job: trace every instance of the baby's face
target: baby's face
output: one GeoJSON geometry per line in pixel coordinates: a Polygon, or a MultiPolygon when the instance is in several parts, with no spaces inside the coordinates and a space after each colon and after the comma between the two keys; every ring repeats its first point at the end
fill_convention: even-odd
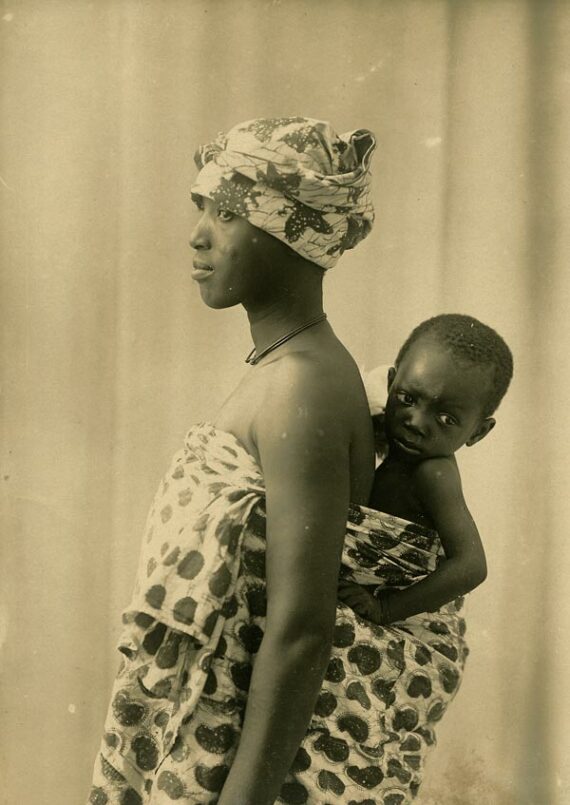
{"type": "Polygon", "coordinates": [[[491,381],[489,370],[457,361],[451,350],[427,334],[420,338],[411,346],[393,375],[386,406],[386,430],[391,449],[411,460],[420,460],[431,457],[452,455],[462,445],[475,443],[493,427],[494,420],[484,417],[483,412],[491,381]]]}

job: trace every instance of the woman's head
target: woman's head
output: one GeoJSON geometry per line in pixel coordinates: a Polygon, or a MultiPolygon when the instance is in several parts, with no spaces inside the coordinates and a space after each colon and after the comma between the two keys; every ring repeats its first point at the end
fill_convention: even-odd
{"type": "Polygon", "coordinates": [[[208,267],[209,273],[200,276],[206,284],[217,268],[208,261],[209,233],[215,233],[214,220],[229,224],[231,214],[241,221],[220,230],[227,245],[228,236],[239,233],[239,248],[247,260],[288,262],[295,267],[303,264],[312,269],[327,269],[333,266],[344,251],[353,247],[369,233],[374,218],[369,189],[369,162],[375,146],[374,136],[367,130],[359,130],[338,137],[328,123],[306,118],[255,119],[236,126],[213,142],[198,149],[196,159],[200,171],[192,188],[193,198],[210,217],[209,226],[203,215],[190,243],[199,252],[196,263],[208,267]]]}

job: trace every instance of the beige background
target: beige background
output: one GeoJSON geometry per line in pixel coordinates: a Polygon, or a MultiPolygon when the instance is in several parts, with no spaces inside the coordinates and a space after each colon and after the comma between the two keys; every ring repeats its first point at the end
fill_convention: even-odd
{"type": "Polygon", "coordinates": [[[570,803],[568,632],[568,389],[570,214],[570,5],[566,2],[297,0],[17,0],[2,3],[0,192],[2,204],[3,445],[2,591],[4,603],[0,730],[1,802],[10,805],[73,805],[84,802],[117,661],[114,645],[133,579],[141,530],[156,483],[191,422],[208,418],[241,375],[250,341],[243,311],[214,312],[203,307],[189,277],[191,257],[187,242],[194,216],[188,198],[194,146],[220,130],[250,117],[301,114],[328,119],[340,131],[367,125],[379,136],[374,164],[377,225],[369,239],[326,278],[327,309],[334,326],[362,366],[389,362],[412,326],[437,311],[473,313],[501,331],[514,350],[517,376],[490,439],[460,455],[466,495],[486,543],[490,577],[469,599],[471,655],[462,690],[445,719],[420,802],[426,805],[538,805],[570,803]]]}

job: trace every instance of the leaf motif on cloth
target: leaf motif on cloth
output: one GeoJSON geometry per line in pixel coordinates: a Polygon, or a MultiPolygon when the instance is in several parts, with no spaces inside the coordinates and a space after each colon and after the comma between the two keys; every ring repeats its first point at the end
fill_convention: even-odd
{"type": "Polygon", "coordinates": [[[347,217],[347,228],[341,239],[327,250],[327,254],[334,256],[340,256],[347,250],[353,248],[361,240],[362,224],[352,217],[347,217]]]}
{"type": "Polygon", "coordinates": [[[340,156],[346,151],[348,147],[348,143],[341,139],[336,140],[338,141],[333,142],[332,147],[335,152],[340,156]]]}
{"type": "Polygon", "coordinates": [[[332,234],[333,228],[327,221],[324,214],[299,203],[295,203],[292,211],[285,223],[284,234],[289,242],[294,243],[304,235],[305,231],[309,228],[319,233],[332,234]]]}
{"type": "Polygon", "coordinates": [[[313,127],[307,126],[287,133],[280,139],[299,153],[304,153],[309,146],[318,147],[322,145],[322,141],[313,127]]]}
{"type": "Polygon", "coordinates": [[[273,162],[268,162],[265,174],[262,170],[258,170],[259,179],[264,182],[270,187],[285,195],[295,195],[301,183],[301,174],[297,173],[290,173],[280,172],[273,162]]]}
{"type": "Polygon", "coordinates": [[[210,196],[212,200],[219,208],[228,210],[242,217],[247,217],[249,205],[258,207],[256,199],[262,194],[255,190],[255,181],[238,173],[234,173],[230,180],[224,176],[220,177],[218,186],[212,189],[210,196]]]}
{"type": "Polygon", "coordinates": [[[353,185],[346,188],[347,196],[347,203],[355,205],[359,202],[360,198],[365,191],[365,187],[358,185],[353,185]]]}
{"type": "Polygon", "coordinates": [[[270,140],[272,135],[277,129],[304,122],[305,118],[301,117],[284,117],[280,118],[259,119],[252,121],[244,129],[252,133],[262,142],[266,142],[270,140]]]}

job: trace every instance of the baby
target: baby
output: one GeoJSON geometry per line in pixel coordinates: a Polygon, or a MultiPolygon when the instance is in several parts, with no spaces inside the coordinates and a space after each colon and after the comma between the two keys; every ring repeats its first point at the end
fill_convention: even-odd
{"type": "Polygon", "coordinates": [[[364,618],[380,625],[401,621],[415,614],[434,611],[482,583],[486,576],[486,560],[478,531],[464,500],[459,472],[454,454],[463,445],[471,446],[486,436],[496,424],[493,415],[509,385],[513,370],[512,354],[503,340],[494,330],[468,315],[444,314],[427,320],[414,329],[400,350],[394,366],[388,371],[388,394],[384,417],[385,436],[389,454],[376,470],[370,502],[370,507],[438,531],[446,557],[432,573],[404,590],[369,588],[347,581],[340,581],[339,598],[364,618]]]}

